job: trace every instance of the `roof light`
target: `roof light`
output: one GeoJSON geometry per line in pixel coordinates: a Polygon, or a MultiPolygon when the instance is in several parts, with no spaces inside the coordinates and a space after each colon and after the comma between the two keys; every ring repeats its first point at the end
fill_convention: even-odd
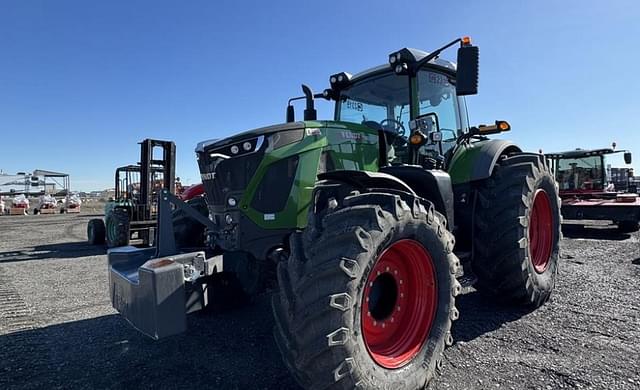
{"type": "Polygon", "coordinates": [[[471,38],[468,36],[466,36],[461,38],[461,45],[464,46],[470,46],[471,44],[471,38]]]}
{"type": "Polygon", "coordinates": [[[331,88],[334,90],[339,90],[344,88],[349,85],[349,83],[351,79],[351,74],[345,72],[341,72],[330,76],[329,82],[330,80],[331,88]]]}
{"type": "Polygon", "coordinates": [[[396,74],[400,75],[406,73],[407,69],[408,71],[408,66],[406,63],[402,63],[395,66],[394,70],[396,74]]]}

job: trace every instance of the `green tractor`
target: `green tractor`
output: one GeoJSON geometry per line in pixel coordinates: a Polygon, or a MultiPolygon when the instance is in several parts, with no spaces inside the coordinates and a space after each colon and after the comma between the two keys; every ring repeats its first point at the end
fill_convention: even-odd
{"type": "Polygon", "coordinates": [[[115,197],[105,204],[104,220],[98,218],[92,219],[88,222],[87,229],[88,242],[93,245],[102,244],[106,241],[108,248],[126,246],[133,242],[145,246],[153,245],[154,234],[156,223],[158,194],[163,188],[174,193],[175,177],[175,146],[173,142],[150,139],[146,139],[141,142],[141,154],[140,163],[117,168],[115,174],[115,197]]]}
{"type": "Polygon", "coordinates": [[[462,37],[430,53],[405,48],[389,55],[388,63],[352,76],[344,72],[330,76],[330,87],[318,95],[303,85],[304,96],[289,100],[287,123],[249,131],[221,140],[201,142],[196,150],[209,212],[208,219],[166,192],[161,193],[157,248],[136,251],[123,247],[109,252],[111,298],[114,307],[139,330],[156,339],[186,330],[186,314],[219,300],[212,285],[221,274],[229,274],[238,279],[246,292],[256,293],[276,273],[279,292],[272,296],[276,341],[287,367],[304,388],[321,389],[380,388],[423,389],[441,364],[444,347],[452,344],[451,323],[459,317],[454,298],[463,290],[458,278],[473,281],[476,289],[499,300],[535,308],[547,301],[554,287],[558,266],[561,217],[557,186],[542,154],[526,153],[510,141],[490,139],[486,136],[510,130],[509,123],[500,120],[489,126],[469,127],[464,96],[477,93],[478,48],[462,37]],[[181,254],[173,240],[172,205],[207,226],[207,247],[181,254]],[[335,120],[317,121],[314,98],[335,101],[335,120]],[[457,66],[438,57],[444,50],[459,43],[457,66]],[[296,123],[292,100],[305,99],[304,120],[296,123]]]}

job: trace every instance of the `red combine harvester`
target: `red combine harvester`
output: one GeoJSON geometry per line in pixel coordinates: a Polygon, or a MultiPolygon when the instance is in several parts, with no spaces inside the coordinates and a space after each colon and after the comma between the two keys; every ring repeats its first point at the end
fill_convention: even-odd
{"type": "Polygon", "coordinates": [[[564,220],[609,220],[616,224],[621,232],[634,232],[639,230],[640,214],[640,199],[637,193],[617,191],[606,171],[605,156],[616,153],[624,153],[624,160],[626,164],[631,164],[632,157],[630,152],[625,150],[615,151],[615,142],[611,148],[589,150],[579,149],[565,152],[545,154],[549,161],[559,186],[559,193],[562,200],[561,210],[564,220]]]}

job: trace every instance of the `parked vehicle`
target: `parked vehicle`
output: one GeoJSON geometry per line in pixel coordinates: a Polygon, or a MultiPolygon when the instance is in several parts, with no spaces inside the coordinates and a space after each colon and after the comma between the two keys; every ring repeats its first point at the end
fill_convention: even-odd
{"type": "Polygon", "coordinates": [[[220,140],[201,142],[196,150],[209,213],[207,218],[165,190],[160,194],[157,248],[138,249],[116,248],[109,252],[111,298],[113,306],[140,331],[157,339],[186,330],[186,314],[221,299],[211,285],[220,275],[233,274],[247,294],[255,294],[276,274],[280,292],[273,296],[276,341],[288,368],[304,388],[422,389],[441,365],[444,347],[452,344],[451,323],[459,317],[454,298],[463,290],[457,277],[467,274],[478,290],[499,300],[536,308],[548,300],[556,281],[560,235],[560,200],[553,175],[543,155],[524,152],[512,142],[487,137],[512,129],[505,120],[486,126],[468,126],[464,96],[478,93],[478,48],[467,38],[457,39],[431,53],[405,48],[389,55],[387,64],[353,75],[343,72],[329,76],[330,87],[318,95],[303,85],[304,96],[291,99],[287,111],[287,123],[252,130],[220,140]],[[180,251],[173,239],[172,205],[207,227],[207,246],[195,251],[180,251]],[[335,102],[335,117],[331,120],[316,120],[315,99],[321,98],[335,102]],[[439,58],[445,49],[458,45],[458,66],[439,58]],[[296,122],[292,100],[305,100],[304,120],[296,122]]]}
{"type": "Polygon", "coordinates": [[[640,229],[640,199],[637,193],[616,191],[606,172],[606,157],[616,153],[624,153],[625,164],[631,164],[632,158],[631,152],[624,150],[617,151],[612,148],[584,150],[580,149],[557,153],[550,153],[546,154],[559,185],[559,193],[562,200],[561,212],[564,219],[569,220],[608,220],[616,224],[621,232],[634,232],[640,229]]]}

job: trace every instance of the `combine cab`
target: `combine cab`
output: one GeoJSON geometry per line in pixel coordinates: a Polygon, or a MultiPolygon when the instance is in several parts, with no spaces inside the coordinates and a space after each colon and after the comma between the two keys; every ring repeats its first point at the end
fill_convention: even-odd
{"type": "Polygon", "coordinates": [[[559,186],[559,191],[562,202],[561,210],[563,218],[567,220],[604,220],[613,221],[621,232],[634,232],[639,230],[640,214],[640,199],[637,193],[617,191],[612,182],[608,177],[606,169],[606,156],[616,153],[624,153],[625,164],[630,164],[632,157],[629,151],[616,151],[611,148],[589,150],[577,149],[572,151],[546,154],[554,173],[559,186]]]}

